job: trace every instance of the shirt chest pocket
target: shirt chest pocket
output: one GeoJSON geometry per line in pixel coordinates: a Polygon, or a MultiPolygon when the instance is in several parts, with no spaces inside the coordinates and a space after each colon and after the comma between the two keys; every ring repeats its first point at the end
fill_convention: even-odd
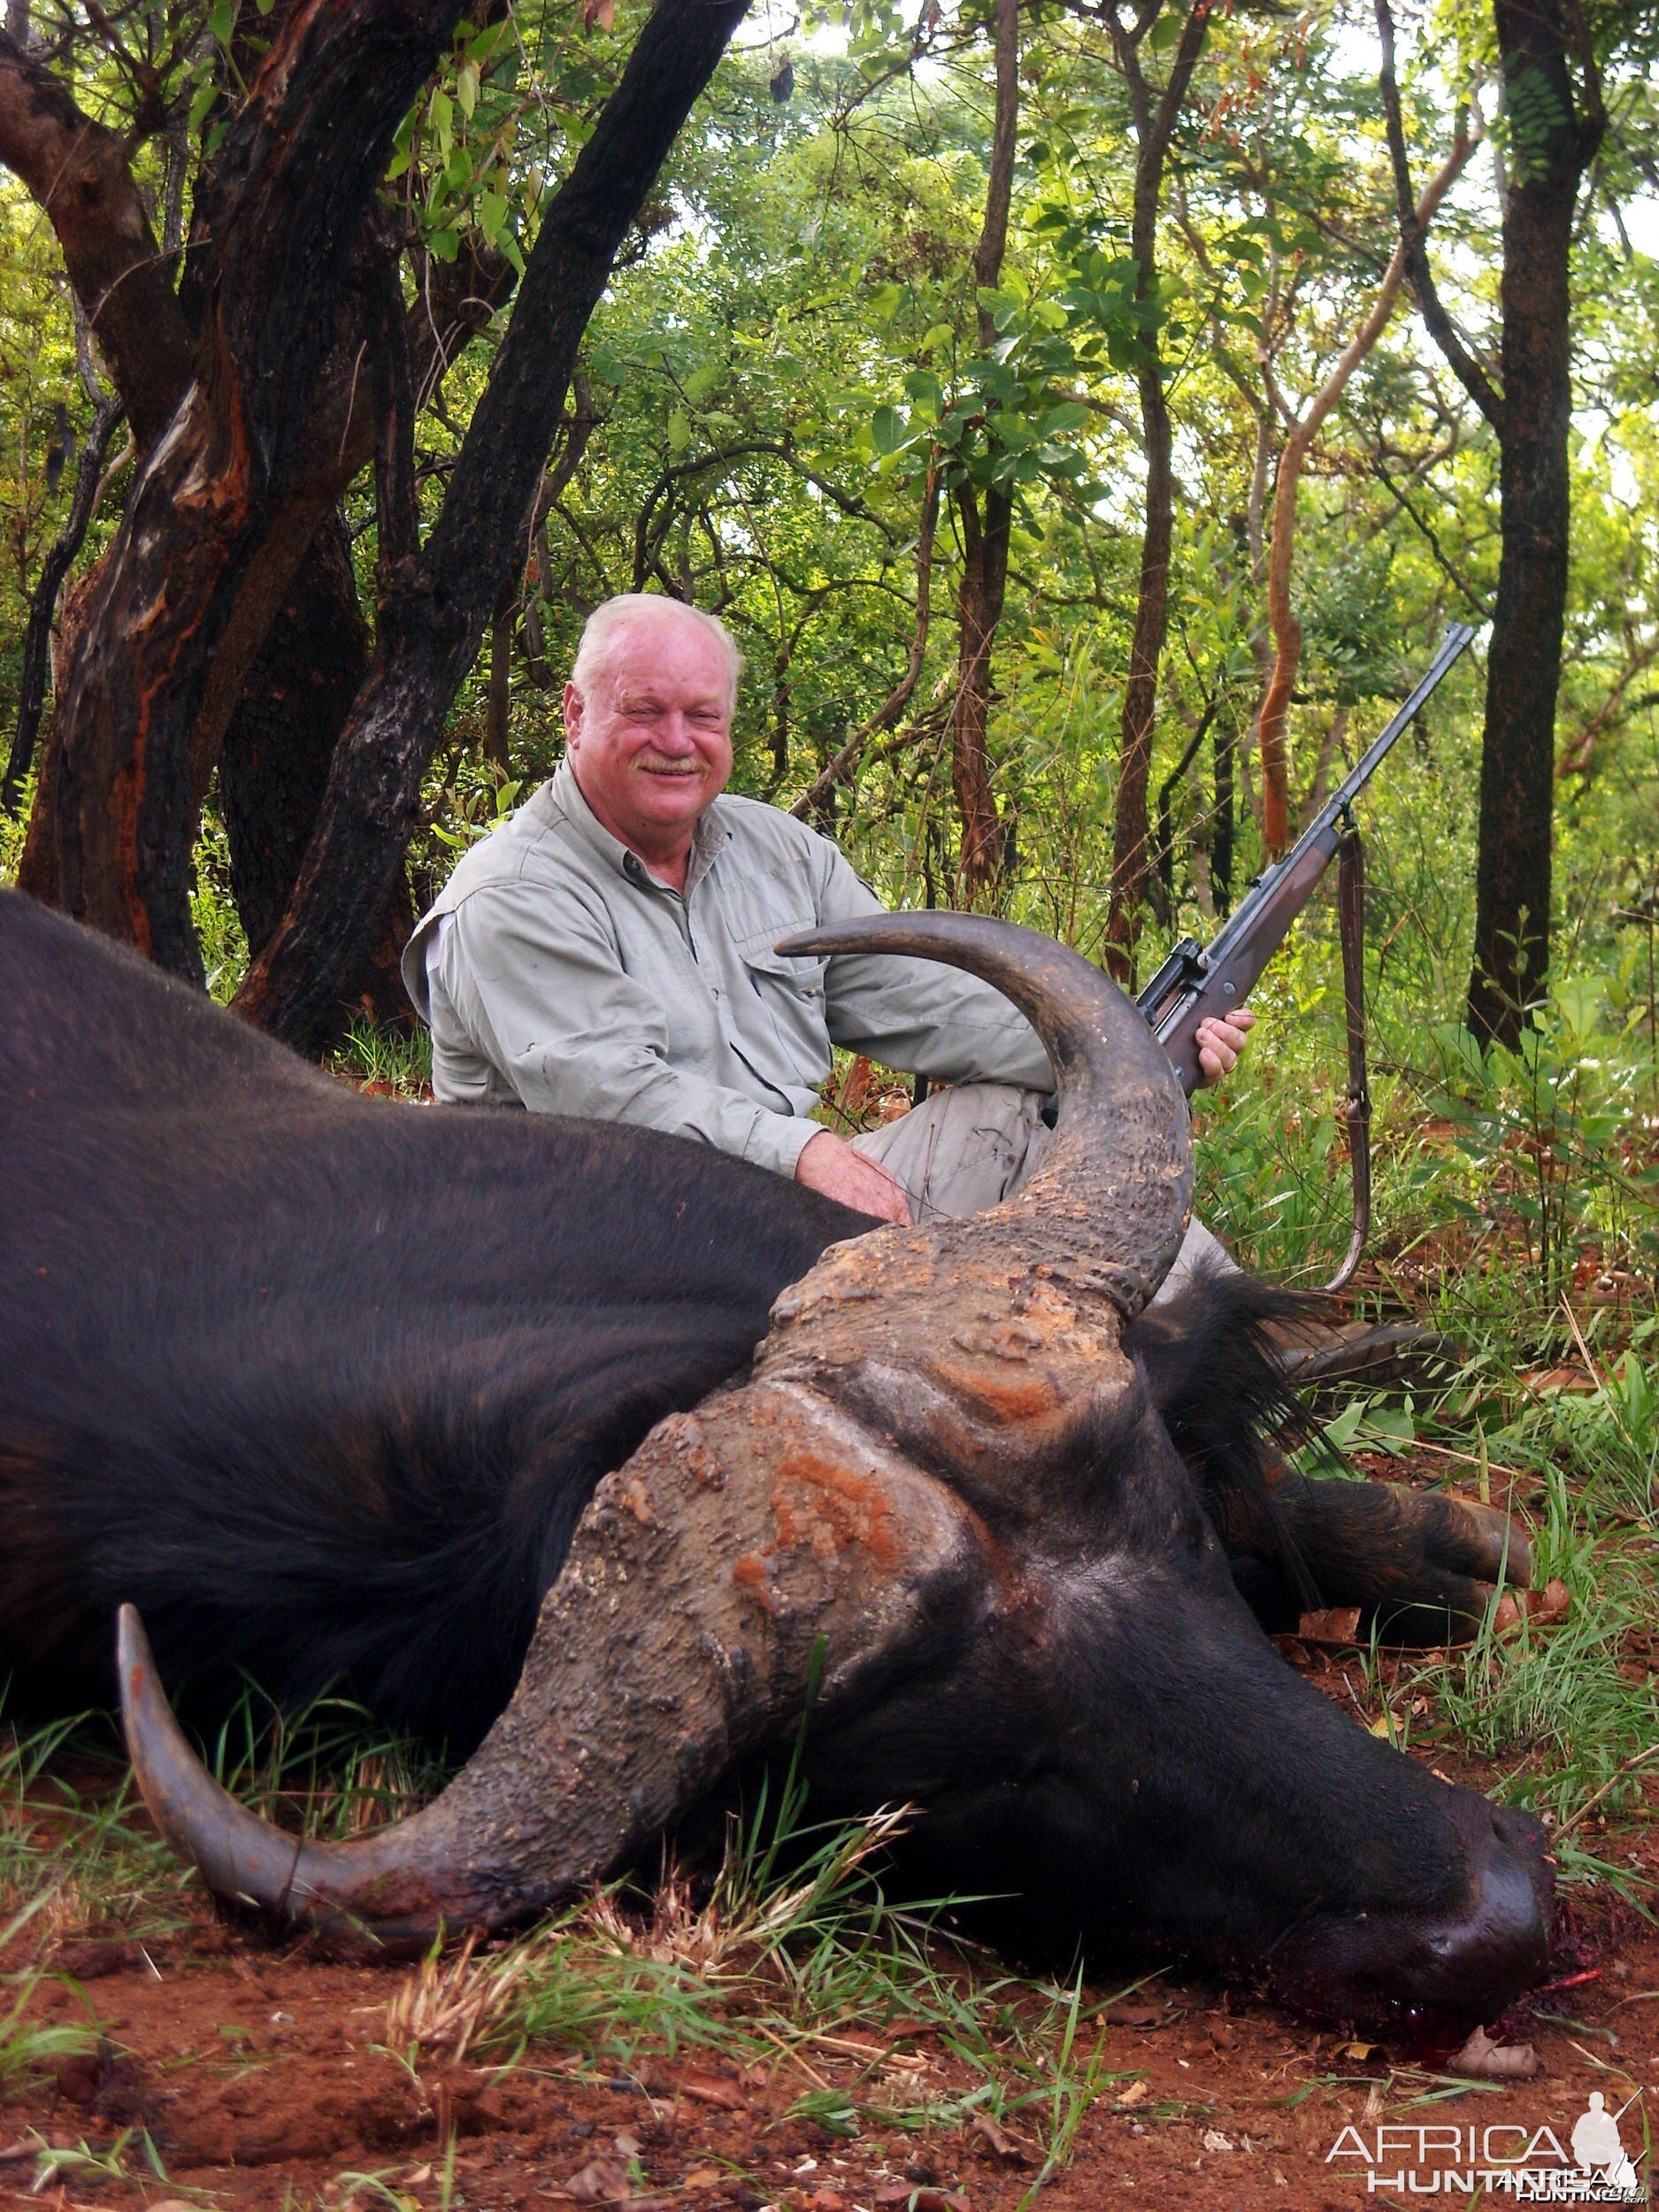
{"type": "Polygon", "coordinates": [[[737,1024],[744,1043],[753,1040],[755,1049],[771,1062],[761,1072],[794,1088],[814,1088],[831,1072],[832,1058],[827,1030],[825,993],[826,959],[786,957],[772,949],[776,941],[794,930],[813,926],[810,917],[773,926],[741,941],[738,949],[742,965],[744,1005],[737,1024]]]}

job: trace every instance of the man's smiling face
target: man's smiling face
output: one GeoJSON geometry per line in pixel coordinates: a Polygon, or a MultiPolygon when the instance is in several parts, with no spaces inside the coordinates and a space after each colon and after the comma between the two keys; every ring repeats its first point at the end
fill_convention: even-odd
{"type": "Polygon", "coordinates": [[[649,863],[683,849],[698,818],[724,788],[732,770],[730,666],[717,638],[700,626],[666,615],[633,620],[618,630],[599,674],[583,693],[567,685],[564,700],[570,759],[581,793],[603,826],[649,863]]]}

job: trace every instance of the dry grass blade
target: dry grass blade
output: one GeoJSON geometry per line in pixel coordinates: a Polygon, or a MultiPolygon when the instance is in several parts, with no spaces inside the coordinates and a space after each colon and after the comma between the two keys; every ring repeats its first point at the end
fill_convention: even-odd
{"type": "Polygon", "coordinates": [[[749,1971],[762,1956],[800,1930],[826,1899],[839,1893],[865,1863],[903,1832],[915,1809],[907,1806],[881,1809],[850,1829],[830,1855],[815,1860],[805,1878],[792,1886],[760,1891],[746,1878],[748,1870],[741,1847],[734,1843],[705,1902],[697,1905],[693,1883],[681,1870],[670,1866],[657,1889],[648,1918],[623,1910],[611,1893],[597,1893],[579,1916],[578,1926],[629,1956],[688,1968],[708,1979],[727,1971],[749,1971]]]}
{"type": "Polygon", "coordinates": [[[478,1938],[473,1933],[447,1963],[434,1948],[403,1985],[388,2004],[386,2041],[392,2050],[406,2050],[413,2045],[429,2052],[442,2051],[458,2062],[479,2036],[503,2016],[528,1965],[528,1954],[521,1951],[500,1960],[478,1961],[473,1957],[478,1938]]]}

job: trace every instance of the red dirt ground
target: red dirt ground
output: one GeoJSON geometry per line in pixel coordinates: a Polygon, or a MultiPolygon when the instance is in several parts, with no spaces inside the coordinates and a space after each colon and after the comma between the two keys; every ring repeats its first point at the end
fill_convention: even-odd
{"type": "MultiPolygon", "coordinates": [[[[352,2174],[377,2174],[395,2197],[369,2188],[352,2201],[437,2208],[444,2201],[443,2142],[457,2139],[448,2202],[472,2212],[548,2212],[569,2203],[632,2203],[635,2211],[778,2212],[1015,2212],[1035,2178],[1034,2141],[991,2131],[836,2137],[783,2115],[804,2092],[898,2066],[945,2093],[972,2079],[932,2036],[887,2032],[869,2057],[826,2047],[745,2074],[701,2057],[644,2063],[633,2078],[596,2079],[556,2047],[537,2047],[511,2072],[424,2063],[417,2078],[382,2051],[386,2005],[407,1970],[322,1964],[217,1924],[203,1900],[185,1929],[142,1950],[128,1940],[70,1942],[52,1962],[78,1975],[108,2039],[100,2059],[70,2059],[14,2093],[0,2120],[0,2203],[36,2206],[300,2208],[341,2205],[352,2174]],[[108,2147],[128,2125],[150,2129],[170,2180],[140,2185],[72,2172],[32,2195],[35,2140],[108,2147]]],[[[1659,2134],[1659,1931],[1624,1908],[1582,1892],[1568,1908],[1559,1970],[1576,1982],[1533,2001],[1575,2024],[1537,2019],[1525,2002],[1500,2027],[1501,2039],[1534,2043],[1542,2070],[1529,2083],[1451,2089],[1402,2051],[1369,2048],[1201,1978],[1167,1973],[1113,2009],[1105,2051],[1110,2078],[1077,2133],[1072,2162],[1041,2192],[1041,2212],[1083,2212],[1105,2205],[1316,2212],[1412,2202],[1389,2186],[1402,2140],[1370,2192],[1363,2160],[1330,2157],[1343,2128],[1550,2126],[1563,2147],[1594,2087],[1622,2107],[1624,2147],[1642,2157],[1642,2112],[1659,2134]]],[[[41,1984],[35,2017],[85,2017],[62,1981],[41,1984]]],[[[1617,1839],[1659,1879],[1659,1828],[1617,1839]]],[[[1432,2150],[1417,2175],[1458,2161],[1432,2150]]]]}

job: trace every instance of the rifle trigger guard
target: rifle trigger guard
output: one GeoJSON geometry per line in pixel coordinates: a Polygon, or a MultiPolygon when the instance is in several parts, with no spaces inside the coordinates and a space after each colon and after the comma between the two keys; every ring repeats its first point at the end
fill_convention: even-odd
{"type": "Polygon", "coordinates": [[[1370,1136],[1371,1109],[1367,1074],[1363,993],[1363,873],[1362,841],[1349,809],[1344,804],[1338,818],[1344,831],[1338,849],[1338,906],[1343,968],[1348,1073],[1344,1118],[1348,1136],[1353,1194],[1353,1224],[1349,1247],[1335,1275],[1322,1287],[1329,1294],[1345,1289],[1358,1267],[1369,1235],[1371,1190],[1370,1136]]]}

